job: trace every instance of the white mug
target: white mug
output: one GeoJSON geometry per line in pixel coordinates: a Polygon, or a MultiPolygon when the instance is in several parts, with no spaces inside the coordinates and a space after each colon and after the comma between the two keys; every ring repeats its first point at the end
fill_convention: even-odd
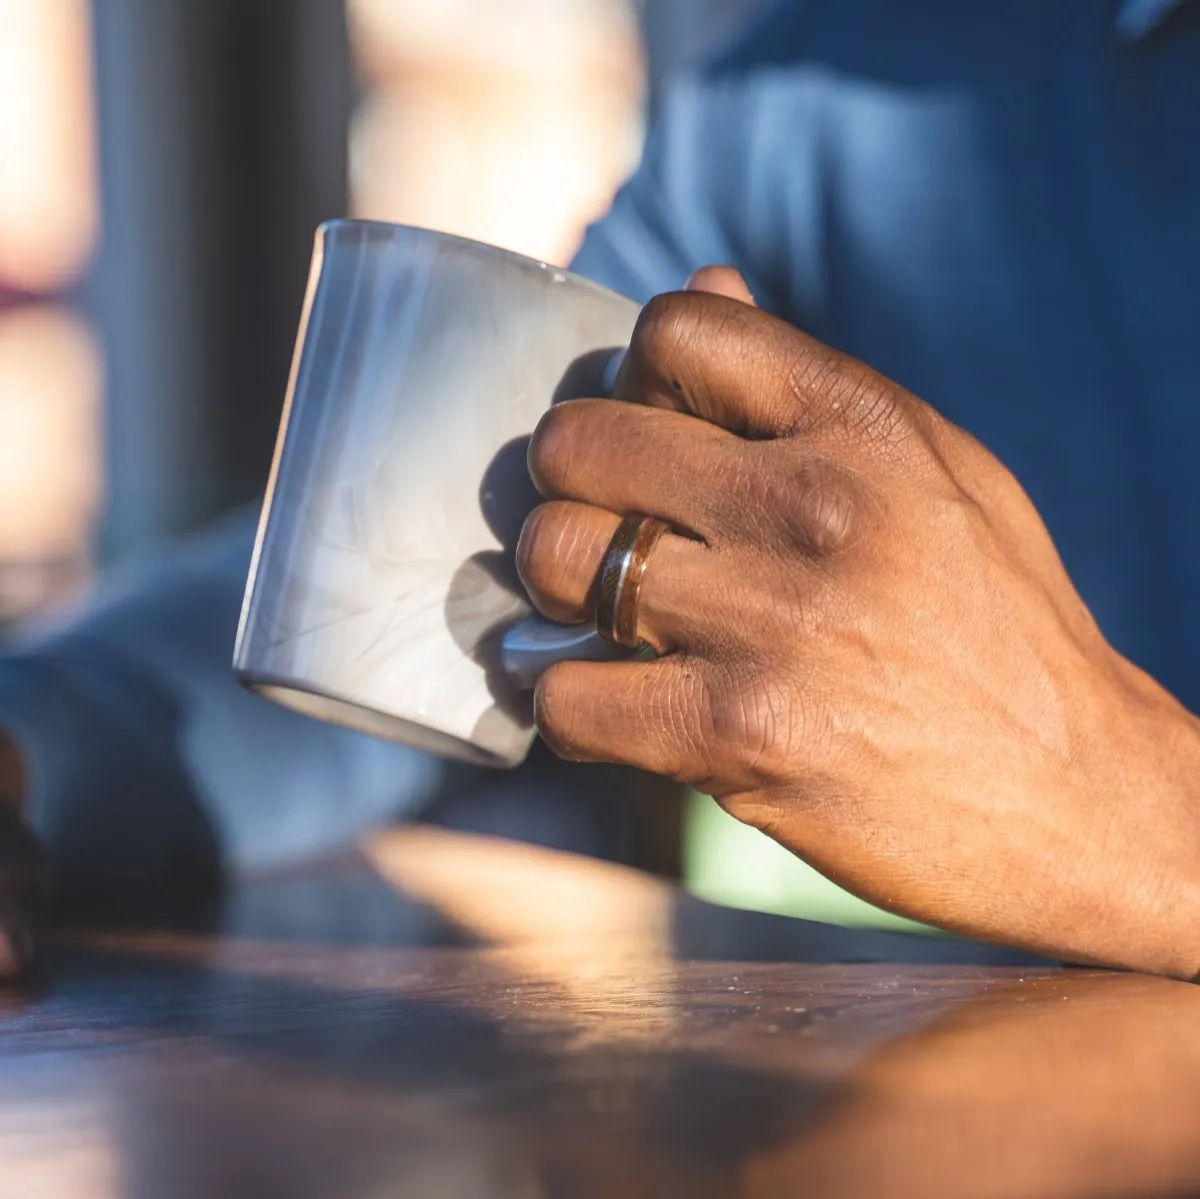
{"type": "Polygon", "coordinates": [[[492,247],[425,230],[358,221],[334,221],[319,229],[284,413],[245,596],[233,663],[241,682],[276,701],[320,718],[437,753],[488,765],[515,766],[526,756],[534,736],[528,681],[548,662],[566,657],[603,657],[613,652],[590,628],[567,629],[537,621],[515,575],[512,553],[524,517],[537,501],[525,468],[525,445],[539,418],[557,398],[600,393],[602,376],[627,345],[639,312],[634,302],[556,268],[492,247]]]}

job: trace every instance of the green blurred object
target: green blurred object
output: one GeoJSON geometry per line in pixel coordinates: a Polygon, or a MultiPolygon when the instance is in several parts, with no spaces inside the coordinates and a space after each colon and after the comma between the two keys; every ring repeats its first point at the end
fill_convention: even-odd
{"type": "Polygon", "coordinates": [[[686,887],[698,897],[722,905],[808,919],[843,926],[907,931],[938,935],[936,930],[884,911],[849,894],[768,837],[728,816],[711,798],[694,792],[689,799],[684,827],[684,875],[686,887]]]}

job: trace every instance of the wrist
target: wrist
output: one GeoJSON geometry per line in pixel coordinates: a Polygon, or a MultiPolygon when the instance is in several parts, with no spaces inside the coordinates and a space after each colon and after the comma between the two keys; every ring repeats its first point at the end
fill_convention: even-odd
{"type": "Polygon", "coordinates": [[[1157,685],[1142,675],[1134,688],[1133,702],[1123,710],[1123,735],[1113,739],[1122,748],[1108,764],[1098,807],[1100,817],[1089,840],[1095,857],[1094,871],[1111,889],[1100,914],[1093,907],[1079,932],[1080,956],[1096,962],[1188,979],[1200,977],[1200,721],[1157,685]]]}

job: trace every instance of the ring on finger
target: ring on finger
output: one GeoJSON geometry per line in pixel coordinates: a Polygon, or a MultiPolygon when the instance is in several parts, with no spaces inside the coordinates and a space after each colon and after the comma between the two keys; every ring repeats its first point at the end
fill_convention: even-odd
{"type": "Polygon", "coordinates": [[[669,529],[667,523],[652,517],[634,513],[624,517],[609,544],[602,561],[597,581],[595,620],[598,633],[607,640],[630,649],[639,649],[643,644],[638,627],[638,614],[641,590],[652,552],[656,544],[669,529]]]}

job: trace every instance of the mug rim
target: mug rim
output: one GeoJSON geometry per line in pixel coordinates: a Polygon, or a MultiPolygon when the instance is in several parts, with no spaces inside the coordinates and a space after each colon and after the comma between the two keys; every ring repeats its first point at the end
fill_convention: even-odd
{"type": "Polygon", "coordinates": [[[455,243],[487,256],[504,259],[556,277],[552,281],[556,283],[568,283],[635,306],[640,306],[636,300],[590,279],[570,269],[497,245],[461,235],[422,226],[353,217],[340,217],[322,221],[317,229],[318,240],[338,231],[356,229],[390,233],[404,233],[435,241],[455,243]]]}

